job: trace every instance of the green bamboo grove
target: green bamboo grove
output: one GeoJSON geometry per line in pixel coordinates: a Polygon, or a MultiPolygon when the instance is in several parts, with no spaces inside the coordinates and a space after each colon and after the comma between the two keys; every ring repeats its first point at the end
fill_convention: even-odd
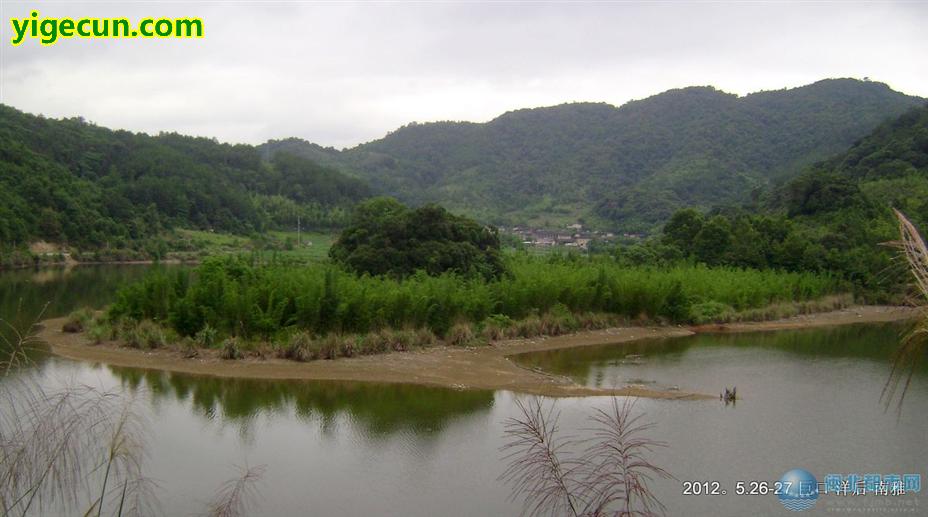
{"type": "Polygon", "coordinates": [[[685,265],[659,269],[621,266],[606,257],[533,257],[519,255],[507,257],[507,274],[496,281],[447,273],[433,277],[420,272],[402,279],[383,276],[355,275],[329,263],[302,267],[278,264],[259,264],[248,258],[211,258],[194,270],[159,270],[121,290],[107,315],[112,320],[151,320],[174,330],[181,336],[194,336],[206,327],[226,336],[271,341],[298,330],[320,337],[329,334],[361,334],[387,329],[425,329],[444,337],[454,325],[518,320],[555,312],[573,314],[603,314],[636,321],[686,322],[701,319],[700,313],[722,306],[729,311],[745,311],[775,304],[819,299],[844,290],[841,281],[826,275],[685,265]]]}

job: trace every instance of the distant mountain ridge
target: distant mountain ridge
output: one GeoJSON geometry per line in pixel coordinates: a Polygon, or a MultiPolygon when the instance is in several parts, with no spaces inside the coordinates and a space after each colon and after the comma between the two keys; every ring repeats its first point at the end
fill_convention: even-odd
{"type": "Polygon", "coordinates": [[[281,149],[343,170],[365,180],[377,191],[414,204],[435,202],[493,223],[559,222],[583,217],[626,230],[652,229],[681,206],[707,206],[744,202],[771,183],[793,177],[813,163],[843,151],[880,124],[925,101],[892,90],[883,83],[845,79],[828,79],[798,88],[754,93],[741,97],[709,87],[692,87],[672,90],[618,107],[603,103],[577,103],[508,112],[486,123],[442,122],[406,125],[377,140],[341,152],[296,139],[269,142],[260,146],[269,155],[281,149]]]}
{"type": "MultiPolygon", "coordinates": [[[[212,229],[242,233],[294,226],[298,218],[309,227],[332,228],[343,223],[352,204],[375,193],[389,194],[411,204],[434,202],[489,223],[549,226],[582,218],[592,224],[628,230],[654,230],[681,206],[736,205],[768,191],[767,185],[798,179],[815,163],[842,152],[883,123],[926,101],[893,91],[885,84],[844,79],[822,81],[808,86],[739,97],[706,86],[673,90],[619,107],[601,103],[578,103],[508,112],[487,123],[445,122],[407,125],[379,139],[341,152],[296,139],[273,141],[257,146],[221,144],[213,140],[168,133],[152,136],[100,127],[78,118],[58,120],[31,115],[0,104],[0,250],[41,239],[98,247],[121,247],[175,227],[212,229]]],[[[880,190],[887,195],[904,185],[923,187],[908,171],[899,178],[865,183],[868,191],[880,190]]],[[[880,149],[859,160],[863,172],[867,163],[880,163],[880,171],[911,170],[897,161],[881,161],[880,149]]],[[[915,128],[916,149],[923,137],[915,128]]],[[[880,130],[887,134],[896,126],[889,125],[880,130]]],[[[856,146],[858,154],[871,148],[856,146]]]]}

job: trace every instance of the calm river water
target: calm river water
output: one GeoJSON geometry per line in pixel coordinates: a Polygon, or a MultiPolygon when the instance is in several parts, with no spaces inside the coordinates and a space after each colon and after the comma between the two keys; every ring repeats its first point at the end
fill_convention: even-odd
{"type": "MultiPolygon", "coordinates": [[[[501,448],[504,420],[517,414],[514,394],[507,392],[461,391],[401,385],[253,381],[207,378],[72,362],[51,357],[21,375],[35,375],[47,386],[67,380],[137,392],[140,410],[149,422],[147,474],[157,480],[164,515],[199,514],[220,483],[234,475],[236,465],[267,465],[254,515],[297,515],[496,516],[520,514],[521,506],[497,480],[504,467],[501,448]]],[[[677,477],[655,484],[656,495],[667,505],[667,515],[706,516],[788,515],[774,495],[734,495],[736,481],[774,481],[791,468],[805,468],[821,480],[826,473],[928,474],[928,370],[917,371],[900,416],[886,410],[879,400],[901,328],[897,325],[858,325],[833,329],[696,337],[522,355],[515,360],[597,386],[620,386],[632,383],[717,394],[724,386],[737,386],[741,401],[727,406],[718,401],[637,401],[636,408],[657,424],[652,437],[670,444],[653,455],[653,461],[677,477]],[[682,480],[719,481],[727,495],[682,495],[682,480]]],[[[104,305],[118,285],[145,272],[139,266],[80,268],[67,272],[9,272],[0,274],[0,317],[14,320],[16,313],[33,314],[49,301],[46,316],[61,315],[80,305],[104,305]]],[[[874,496],[853,498],[821,497],[809,515],[878,514],[928,515],[924,492],[894,498],[874,496]]],[[[592,409],[609,405],[607,397],[553,400],[561,412],[560,423],[567,435],[581,432],[592,409]]]]}

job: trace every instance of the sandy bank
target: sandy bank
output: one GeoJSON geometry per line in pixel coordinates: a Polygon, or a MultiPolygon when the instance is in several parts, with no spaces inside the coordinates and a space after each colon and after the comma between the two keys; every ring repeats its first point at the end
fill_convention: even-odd
{"type": "Polygon", "coordinates": [[[770,331],[811,328],[861,323],[875,323],[901,321],[914,318],[919,315],[918,309],[911,307],[887,306],[854,306],[830,312],[801,315],[781,320],[754,322],[742,322],[694,326],[689,328],[695,333],[704,333],[723,332],[728,333],[770,331]]]}
{"type": "Polygon", "coordinates": [[[310,380],[339,380],[418,384],[463,389],[505,390],[557,397],[608,395],[621,395],[671,399],[708,399],[716,396],[694,393],[654,390],[635,386],[616,389],[599,389],[582,386],[567,378],[524,368],[512,361],[509,356],[520,353],[612,343],[621,343],[644,339],[687,336],[697,332],[734,332],[765,331],[870,322],[883,322],[907,319],[915,316],[915,309],[893,307],[863,306],[827,313],[801,316],[780,321],[703,326],[691,328],[673,327],[627,327],[585,332],[557,337],[501,341],[490,346],[467,348],[443,346],[407,352],[301,363],[278,359],[249,359],[229,361],[219,359],[213,351],[204,351],[199,358],[187,359],[174,350],[144,351],[120,347],[113,343],[92,345],[80,334],[69,334],[61,331],[65,318],[45,320],[38,337],[48,343],[53,353],[69,359],[123,366],[223,377],[310,380]]]}

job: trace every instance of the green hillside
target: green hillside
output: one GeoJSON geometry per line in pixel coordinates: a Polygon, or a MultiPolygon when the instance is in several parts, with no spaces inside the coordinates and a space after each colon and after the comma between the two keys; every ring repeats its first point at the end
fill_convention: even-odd
{"type": "Polygon", "coordinates": [[[221,144],[213,140],[168,133],[155,136],[101,128],[78,118],[57,120],[27,114],[0,104],[0,251],[39,239],[85,247],[122,246],[176,227],[243,233],[291,225],[299,215],[305,227],[324,227],[342,224],[347,217],[345,207],[369,195],[364,182],[345,176],[337,171],[287,153],[278,153],[266,161],[254,146],[221,144]]]}
{"type": "Polygon", "coordinates": [[[910,110],[898,118],[881,125],[866,137],[859,140],[846,152],[835,156],[814,166],[810,171],[794,179],[776,191],[771,201],[773,205],[787,210],[790,215],[821,217],[835,211],[845,211],[850,208],[874,203],[882,207],[894,206],[917,219],[928,221],[928,105],[910,110]]]}
{"type": "Polygon", "coordinates": [[[387,193],[414,205],[434,202],[489,223],[540,223],[585,217],[590,222],[626,230],[655,230],[680,207],[737,206],[781,184],[764,198],[768,208],[808,219],[824,209],[815,203],[844,203],[850,193],[901,207],[919,219],[925,211],[920,159],[917,126],[921,119],[910,114],[864,138],[880,124],[925,101],[892,91],[885,84],[844,79],[823,81],[801,88],[736,96],[703,86],[673,90],[617,108],[607,104],[580,103],[510,112],[487,123],[410,124],[372,142],[342,152],[291,138],[257,146],[220,144],[214,140],[168,133],[152,136],[102,128],[80,119],[52,120],[0,105],[0,250],[41,239],[89,248],[123,246],[177,227],[243,234],[271,229],[293,228],[298,216],[306,229],[343,226],[350,206],[373,193],[387,193]],[[860,139],[849,153],[811,165],[843,151],[860,139]],[[839,196],[836,201],[814,189],[839,196]]]}
{"type": "Polygon", "coordinates": [[[928,105],[923,105],[879,126],[844,152],[807,168],[805,172],[760,195],[755,203],[739,208],[716,208],[704,214],[694,210],[679,210],[664,228],[663,239],[620,251],[620,256],[631,262],[655,262],[663,257],[686,256],[712,264],[805,271],[834,272],[853,282],[863,294],[881,297],[888,293],[898,293],[908,280],[908,273],[896,250],[885,244],[898,239],[898,226],[890,209],[899,208],[921,228],[928,228],[928,105]]]}
{"type": "Polygon", "coordinates": [[[622,230],[648,230],[667,220],[676,208],[745,202],[755,191],[844,149],[882,123],[922,101],[891,90],[886,84],[834,78],[799,88],[757,93],[741,97],[703,86],[672,90],[618,107],[607,104],[579,103],[509,112],[487,123],[445,122],[407,125],[378,140],[341,152],[294,140],[270,143],[265,150],[285,149],[331,165],[339,165],[366,180],[380,192],[414,204],[434,202],[492,223],[507,224],[585,217],[622,230]]]}

